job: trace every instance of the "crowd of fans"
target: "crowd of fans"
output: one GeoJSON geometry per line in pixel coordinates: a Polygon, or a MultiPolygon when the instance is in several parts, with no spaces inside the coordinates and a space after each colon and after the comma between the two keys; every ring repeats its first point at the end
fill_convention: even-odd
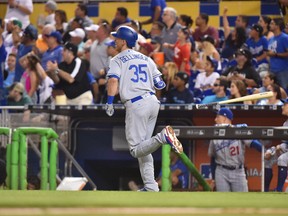
{"type": "MultiPolygon", "coordinates": [[[[100,18],[96,24],[88,16],[87,5],[80,3],[75,9],[75,17],[68,21],[65,10],[58,10],[56,1],[48,0],[45,4],[46,16],[39,16],[37,26],[32,25],[29,20],[29,16],[33,11],[32,1],[8,1],[7,12],[0,29],[0,62],[2,66],[0,75],[1,95],[1,103],[23,105],[28,103],[39,104],[53,103],[56,97],[62,95],[66,96],[68,104],[99,104],[106,102],[106,74],[110,59],[117,55],[115,43],[109,34],[121,25],[129,25],[138,32],[138,40],[135,49],[155,60],[162,74],[167,87],[156,95],[162,103],[174,103],[178,104],[214,102],[260,92],[267,91],[275,91],[275,98],[263,101],[252,101],[248,103],[270,104],[281,105],[281,99],[286,99],[288,86],[288,24],[281,18],[272,18],[265,16],[260,16],[258,22],[249,27],[249,16],[243,15],[238,15],[234,25],[228,21],[229,9],[225,8],[223,12],[223,28],[217,28],[209,25],[209,14],[201,13],[195,18],[196,28],[192,28],[194,20],[190,15],[178,13],[175,9],[165,4],[151,7],[153,14],[149,20],[139,22],[130,17],[126,8],[118,7],[111,23],[105,18],[100,18]],[[150,31],[143,30],[142,25],[152,23],[150,31]]],[[[121,102],[118,97],[114,103],[121,102]]]]}

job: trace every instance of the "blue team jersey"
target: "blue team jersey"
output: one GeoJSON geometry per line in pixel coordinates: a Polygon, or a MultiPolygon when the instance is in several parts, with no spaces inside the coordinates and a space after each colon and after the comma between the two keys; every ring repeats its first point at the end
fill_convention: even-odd
{"type": "MultiPolygon", "coordinates": [[[[170,168],[171,172],[175,171],[176,169],[180,169],[181,171],[181,175],[178,176],[178,179],[181,185],[181,189],[188,188],[189,177],[189,173],[187,168],[180,159],[178,159],[175,164],[171,165],[170,164],[170,168]]],[[[162,170],[161,170],[158,177],[160,178],[162,175],[162,170]]]]}
{"type": "Polygon", "coordinates": [[[150,8],[151,8],[152,13],[151,15],[153,20],[154,17],[154,13],[155,7],[160,6],[161,8],[161,13],[159,18],[158,21],[162,21],[162,18],[163,10],[166,6],[166,1],[164,0],[151,0],[150,8]]]}
{"type": "MultiPolygon", "coordinates": [[[[253,58],[256,58],[262,55],[263,55],[264,52],[268,50],[268,39],[267,41],[266,37],[262,36],[258,41],[252,40],[254,39],[250,38],[246,41],[247,46],[252,54],[253,58]]],[[[267,59],[263,59],[263,60],[257,62],[258,66],[259,65],[263,63],[268,63],[267,59]]]]}
{"type": "Polygon", "coordinates": [[[194,102],[194,95],[192,91],[186,88],[185,90],[181,92],[176,89],[177,88],[173,88],[168,92],[167,97],[167,103],[176,104],[189,104],[194,102]]]}
{"type": "MultiPolygon", "coordinates": [[[[268,50],[270,50],[276,53],[281,53],[288,52],[288,35],[281,33],[280,35],[272,37],[269,41],[268,46],[268,50]]],[[[288,71],[288,57],[284,58],[274,57],[270,57],[270,68],[271,72],[275,73],[279,72],[288,71]]]]}
{"type": "Polygon", "coordinates": [[[32,51],[32,47],[33,47],[32,45],[26,46],[22,44],[20,44],[18,50],[16,62],[15,73],[14,82],[19,82],[24,72],[24,68],[20,65],[19,61],[21,57],[25,56],[27,54],[32,51]]]}
{"type": "Polygon", "coordinates": [[[59,45],[60,46],[58,46],[51,50],[49,49],[45,52],[44,52],[41,60],[41,64],[44,70],[46,71],[47,67],[47,62],[49,61],[53,62],[57,62],[59,64],[62,60],[62,55],[63,47],[59,45]]]}

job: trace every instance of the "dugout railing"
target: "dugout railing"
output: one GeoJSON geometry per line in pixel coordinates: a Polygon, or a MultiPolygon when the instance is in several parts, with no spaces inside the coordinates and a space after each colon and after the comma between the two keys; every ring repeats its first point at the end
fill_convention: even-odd
{"type": "Polygon", "coordinates": [[[42,113],[29,113],[29,120],[24,120],[23,110],[27,111],[27,107],[20,106],[16,107],[2,106],[0,115],[0,128],[3,128],[3,134],[8,128],[11,132],[11,135],[1,136],[1,147],[6,149],[7,179],[7,186],[11,189],[27,189],[27,172],[31,174],[31,170],[40,169],[33,175],[38,175],[40,178],[41,189],[56,189],[56,182],[61,183],[61,178],[67,177],[71,177],[65,169],[69,164],[73,165],[80,174],[88,180],[88,182],[93,190],[97,189],[96,185],[79,164],[73,157],[70,152],[68,129],[68,117],[62,116],[58,116],[42,113]],[[33,159],[32,164],[27,161],[28,153],[34,152],[31,155],[33,159]],[[61,162],[57,154],[58,150],[64,155],[64,159],[61,162]],[[37,161],[37,156],[40,160],[40,165],[37,161]],[[31,148],[32,152],[27,150],[31,148]],[[52,162],[52,166],[50,166],[51,160],[52,162]]]}

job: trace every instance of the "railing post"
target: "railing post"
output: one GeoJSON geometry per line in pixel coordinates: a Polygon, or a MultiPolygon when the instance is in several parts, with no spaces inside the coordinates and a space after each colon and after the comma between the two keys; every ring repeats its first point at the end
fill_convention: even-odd
{"type": "Polygon", "coordinates": [[[19,152],[19,131],[16,129],[15,129],[12,135],[11,153],[11,164],[10,162],[11,168],[10,166],[11,173],[9,170],[10,174],[10,189],[15,190],[19,189],[18,188],[18,174],[19,166],[18,168],[19,152]]]}
{"type": "Polygon", "coordinates": [[[161,191],[171,191],[172,189],[171,177],[170,164],[170,155],[171,147],[168,145],[163,145],[162,148],[162,172],[161,191]]]}
{"type": "Polygon", "coordinates": [[[50,157],[49,164],[50,162],[49,171],[49,184],[50,190],[56,190],[57,186],[56,178],[57,172],[57,161],[58,149],[58,145],[56,140],[52,140],[50,146],[50,157]]]}
{"type": "Polygon", "coordinates": [[[20,190],[26,190],[27,188],[27,150],[26,135],[20,132],[19,135],[19,174],[20,190]]]}
{"type": "Polygon", "coordinates": [[[6,180],[6,184],[9,188],[10,182],[10,180],[8,176],[10,176],[11,170],[11,129],[7,127],[0,127],[0,135],[4,135],[8,136],[8,143],[6,145],[6,171],[7,175],[6,180]]]}
{"type": "MultiPolygon", "coordinates": [[[[46,136],[41,136],[41,186],[41,190],[47,190],[48,188],[48,141],[46,136]]],[[[55,177],[56,179],[56,176],[55,177]]]]}

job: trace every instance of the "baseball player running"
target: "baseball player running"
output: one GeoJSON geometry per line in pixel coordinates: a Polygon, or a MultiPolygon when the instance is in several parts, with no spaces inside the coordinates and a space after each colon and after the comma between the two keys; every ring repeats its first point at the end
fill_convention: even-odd
{"type": "MultiPolygon", "coordinates": [[[[284,184],[287,177],[288,156],[288,146],[287,141],[280,144],[275,147],[274,146],[272,147],[266,151],[264,156],[265,160],[265,191],[269,191],[269,187],[273,176],[272,167],[277,161],[278,169],[278,177],[277,186],[275,190],[281,192],[283,189],[284,184]]],[[[283,106],[282,107],[282,115],[284,115],[288,117],[288,99],[286,99],[283,106]]],[[[288,126],[288,119],[284,122],[283,126],[286,127],[288,126]]]]}
{"type": "MultiPolygon", "coordinates": [[[[215,173],[215,179],[216,191],[229,192],[248,192],[248,187],[245,173],[244,168],[244,164],[245,146],[256,148],[261,153],[262,145],[256,140],[227,140],[211,140],[209,145],[208,154],[211,157],[215,157],[216,168],[215,173]]],[[[234,126],[232,124],[233,114],[231,110],[227,108],[221,108],[217,113],[215,120],[216,126],[234,126]]]]}
{"type": "Polygon", "coordinates": [[[159,133],[152,137],[153,132],[156,122],[160,106],[160,104],[155,95],[155,89],[163,89],[165,84],[161,77],[161,73],[155,64],[152,59],[132,49],[135,45],[138,35],[133,29],[127,26],[120,26],[117,31],[110,34],[115,37],[116,50],[120,53],[111,59],[107,76],[107,90],[108,96],[106,106],[106,113],[110,116],[114,115],[113,101],[114,97],[118,92],[126,110],[125,123],[125,128],[126,138],[128,142],[131,155],[138,159],[141,176],[145,187],[140,191],[159,191],[157,182],[155,181],[153,159],[151,153],[158,149],[163,144],[170,144],[173,150],[179,154],[183,152],[182,146],[175,134],[171,126],[167,126],[159,133]]]}

